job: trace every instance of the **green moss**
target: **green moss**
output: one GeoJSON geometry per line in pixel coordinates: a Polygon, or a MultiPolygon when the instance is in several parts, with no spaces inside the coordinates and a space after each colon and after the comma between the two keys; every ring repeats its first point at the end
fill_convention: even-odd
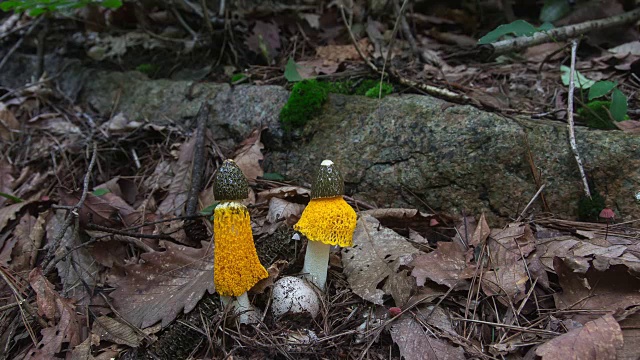
{"type": "Polygon", "coordinates": [[[157,71],[158,71],[158,66],[154,64],[146,63],[145,63],[138,65],[136,68],[136,70],[149,76],[150,76],[157,71]]]}
{"type": "Polygon", "coordinates": [[[301,127],[319,111],[324,103],[327,99],[327,90],[315,80],[305,80],[295,84],[291,92],[289,99],[280,112],[280,120],[286,130],[296,127],[301,127]]]}
{"type": "MultiPolygon", "coordinates": [[[[588,127],[596,129],[609,130],[617,129],[617,128],[611,119],[608,110],[611,105],[611,101],[597,100],[587,103],[585,107],[580,108],[577,113],[580,118],[584,121],[588,127]]],[[[629,117],[625,115],[625,120],[629,120],[629,117]]]]}
{"type": "Polygon", "coordinates": [[[600,194],[595,191],[592,191],[591,198],[589,198],[583,195],[578,203],[578,214],[579,220],[584,221],[597,221],[600,211],[605,207],[605,203],[604,199],[600,194]]]}
{"type": "Polygon", "coordinates": [[[392,93],[393,91],[393,86],[388,83],[378,83],[373,87],[366,91],[365,96],[369,97],[370,98],[377,98],[380,96],[382,98],[392,93]]]}
{"type": "Polygon", "coordinates": [[[246,78],[247,77],[245,74],[241,73],[235,73],[231,78],[231,83],[236,83],[246,78]]]}

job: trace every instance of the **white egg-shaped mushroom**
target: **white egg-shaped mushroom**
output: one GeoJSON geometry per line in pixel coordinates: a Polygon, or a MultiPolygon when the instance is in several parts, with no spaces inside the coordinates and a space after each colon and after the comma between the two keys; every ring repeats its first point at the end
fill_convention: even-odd
{"type": "Polygon", "coordinates": [[[282,278],[275,282],[272,292],[272,303],[271,307],[273,315],[277,318],[287,314],[298,314],[307,313],[313,317],[317,316],[320,309],[320,300],[313,286],[303,279],[288,276],[282,278]]]}

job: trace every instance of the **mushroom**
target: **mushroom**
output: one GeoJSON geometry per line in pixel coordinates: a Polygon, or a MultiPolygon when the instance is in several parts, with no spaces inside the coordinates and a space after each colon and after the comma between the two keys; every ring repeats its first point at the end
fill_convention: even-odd
{"type": "Polygon", "coordinates": [[[224,306],[231,304],[241,323],[251,323],[251,306],[246,292],[260,280],[268,277],[268,273],[259,261],[253,238],[250,220],[250,215],[246,207],[239,201],[248,197],[248,183],[243,173],[233,160],[225,160],[223,164],[218,170],[214,180],[214,198],[221,203],[214,210],[214,280],[215,287],[224,306]]]}
{"type": "Polygon", "coordinates": [[[344,189],[344,182],[338,170],[331,160],[323,160],[311,192],[311,200],[303,212],[299,221],[294,225],[294,229],[307,237],[308,241],[303,268],[303,275],[320,289],[324,290],[326,281],[330,249],[333,244],[342,247],[348,247],[352,246],[357,216],[352,207],[343,199],[344,189]]]}
{"type": "Polygon", "coordinates": [[[608,233],[608,228],[610,221],[614,219],[615,218],[615,214],[613,210],[607,207],[606,207],[602,209],[599,215],[600,218],[606,219],[606,225],[605,240],[607,239],[608,233]]]}
{"type": "Polygon", "coordinates": [[[290,276],[285,276],[275,282],[272,291],[272,304],[271,306],[273,315],[277,318],[287,314],[299,314],[308,313],[313,319],[318,314],[320,307],[320,300],[313,285],[308,284],[304,279],[290,276]]]}

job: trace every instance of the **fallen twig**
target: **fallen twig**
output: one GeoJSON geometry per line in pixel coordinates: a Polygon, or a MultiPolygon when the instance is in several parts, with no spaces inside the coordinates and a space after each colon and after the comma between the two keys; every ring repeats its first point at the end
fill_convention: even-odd
{"type": "Polygon", "coordinates": [[[555,42],[562,41],[582,35],[594,30],[600,30],[632,23],[640,19],[640,8],[632,11],[602,19],[594,20],[576,24],[561,27],[542,32],[537,32],[530,36],[520,37],[499,41],[491,44],[480,46],[485,49],[490,46],[492,56],[518,51],[533,46],[549,42],[555,42]]]}
{"type": "MultiPolygon", "coordinates": [[[[50,271],[54,268],[49,266],[54,257],[57,250],[64,235],[74,219],[79,215],[78,211],[83,205],[87,196],[89,188],[89,182],[94,165],[95,166],[97,155],[97,147],[95,143],[93,145],[92,155],[83,183],[83,188],[81,196],[77,204],[72,207],[68,212],[63,225],[60,230],[51,243],[47,245],[48,249],[47,253],[42,263],[42,268],[47,269],[50,271]]],[[[43,275],[49,275],[46,270],[43,275]]]]}
{"type": "Polygon", "coordinates": [[[570,70],[569,89],[567,105],[567,116],[569,135],[570,144],[580,172],[583,184],[583,189],[587,197],[591,199],[591,194],[586,176],[580,156],[577,147],[575,135],[574,124],[573,100],[575,88],[575,72],[576,52],[578,44],[577,40],[573,39],[571,42],[571,63],[570,70]]]}

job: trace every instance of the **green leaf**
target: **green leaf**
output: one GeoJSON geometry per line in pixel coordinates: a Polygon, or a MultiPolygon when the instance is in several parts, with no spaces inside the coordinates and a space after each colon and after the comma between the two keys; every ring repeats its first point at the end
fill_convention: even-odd
{"type": "Polygon", "coordinates": [[[110,192],[110,190],[103,188],[97,188],[99,189],[95,189],[92,193],[94,196],[98,196],[98,197],[106,194],[110,192]]]}
{"type": "Polygon", "coordinates": [[[292,58],[289,58],[285,67],[285,70],[284,75],[287,81],[292,82],[298,82],[303,80],[302,76],[299,74],[298,70],[298,66],[292,58]]]}
{"type": "Polygon", "coordinates": [[[285,179],[286,178],[282,175],[278,173],[264,173],[262,177],[264,180],[279,181],[284,181],[285,179]]]}
{"type": "Polygon", "coordinates": [[[16,197],[12,195],[6,193],[0,192],[0,197],[3,197],[10,200],[15,203],[19,203],[24,201],[23,199],[16,197]]]}
{"type": "Polygon", "coordinates": [[[118,0],[103,0],[101,4],[103,7],[112,9],[116,9],[122,6],[122,1],[118,0]]]}
{"type": "Polygon", "coordinates": [[[627,97],[617,88],[613,90],[612,97],[611,105],[609,110],[614,120],[619,121],[624,121],[627,111],[628,104],[627,103],[627,97]]]}
{"type": "Polygon", "coordinates": [[[588,100],[590,101],[594,99],[605,95],[609,93],[617,84],[616,82],[608,81],[598,81],[590,88],[588,96],[588,100]]]}
{"type": "Polygon", "coordinates": [[[220,203],[218,202],[214,202],[213,204],[206,207],[200,211],[200,214],[203,215],[209,215],[213,214],[215,207],[220,203]]]}
{"type": "MultiPolygon", "coordinates": [[[[578,71],[575,71],[574,81],[576,88],[587,89],[594,85],[595,81],[587,78],[578,71]]],[[[570,68],[562,64],[561,69],[562,73],[561,78],[564,85],[567,86],[569,85],[570,75],[570,68]]]]}
{"type": "Polygon", "coordinates": [[[567,15],[571,11],[571,7],[567,0],[545,0],[544,5],[541,11],[540,16],[540,21],[545,22],[554,22],[562,18],[567,15]]]}
{"type": "Polygon", "coordinates": [[[554,28],[553,24],[549,22],[544,22],[541,26],[536,29],[541,32],[548,31],[554,28]]]}
{"type": "Polygon", "coordinates": [[[499,26],[479,39],[478,44],[488,44],[498,40],[503,36],[511,34],[516,36],[520,36],[524,35],[529,36],[536,32],[537,30],[534,26],[527,22],[523,20],[517,20],[509,24],[504,24],[499,26]]]}

